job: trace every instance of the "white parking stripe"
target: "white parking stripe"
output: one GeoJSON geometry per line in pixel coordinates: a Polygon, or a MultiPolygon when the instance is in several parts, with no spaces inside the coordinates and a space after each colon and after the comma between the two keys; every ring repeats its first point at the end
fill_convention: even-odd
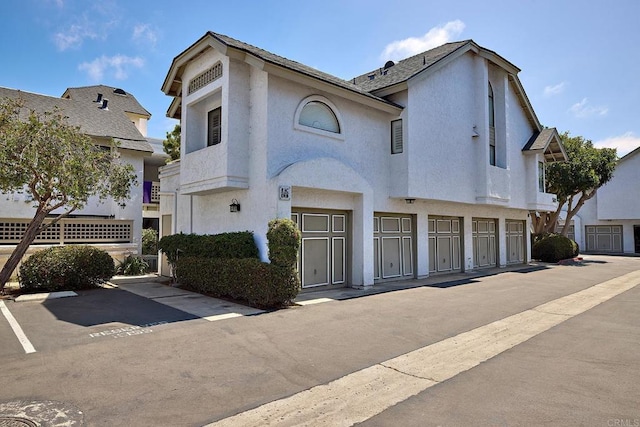
{"type": "Polygon", "coordinates": [[[26,354],[35,353],[36,351],[19,324],[6,306],[4,301],[0,300],[0,311],[2,312],[22,346],[26,354]]]}
{"type": "Polygon", "coordinates": [[[366,420],[438,383],[445,381],[486,361],[509,349],[530,339],[571,318],[640,284],[640,271],[636,271],[500,320],[416,350],[329,382],[208,425],[208,427],[234,426],[349,426],[366,420]]]}

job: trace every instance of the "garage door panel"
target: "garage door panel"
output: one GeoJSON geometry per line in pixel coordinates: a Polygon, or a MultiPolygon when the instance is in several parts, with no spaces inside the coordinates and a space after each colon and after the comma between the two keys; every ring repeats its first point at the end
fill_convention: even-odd
{"type": "Polygon", "coordinates": [[[382,257],[383,261],[382,268],[382,277],[385,278],[397,277],[401,276],[401,241],[400,237],[382,237],[382,257]]]}
{"type": "Polygon", "coordinates": [[[303,286],[316,286],[329,284],[329,238],[305,238],[302,242],[302,255],[303,263],[302,267],[303,279],[303,286]]]}
{"type": "Polygon", "coordinates": [[[452,246],[451,237],[437,237],[437,244],[438,245],[437,252],[437,261],[438,271],[450,271],[452,268],[452,264],[451,260],[452,254],[452,246]]]}
{"type": "Polygon", "coordinates": [[[333,264],[332,273],[332,282],[336,284],[345,283],[345,270],[346,248],[346,243],[344,238],[333,238],[332,241],[333,264]]]}
{"type": "Polygon", "coordinates": [[[409,275],[413,275],[413,255],[412,246],[413,246],[411,237],[403,237],[402,241],[403,247],[403,275],[407,276],[409,275]]]}

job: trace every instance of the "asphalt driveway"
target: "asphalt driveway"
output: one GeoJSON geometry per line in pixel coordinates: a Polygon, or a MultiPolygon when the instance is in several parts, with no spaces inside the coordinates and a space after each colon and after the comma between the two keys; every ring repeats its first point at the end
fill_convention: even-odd
{"type": "MultiPolygon", "coordinates": [[[[455,278],[436,278],[403,285],[409,288],[356,298],[367,293],[343,289],[301,294],[308,305],[279,311],[246,315],[227,308],[212,315],[201,301],[188,308],[188,296],[162,295],[164,288],[106,289],[84,292],[77,297],[43,303],[6,303],[37,351],[26,355],[5,321],[0,318],[1,356],[4,368],[0,383],[0,415],[11,401],[57,402],[79,410],[84,425],[206,425],[317,387],[500,320],[639,270],[640,258],[592,256],[581,266],[549,266],[533,271],[455,278]]],[[[476,425],[555,425],[557,421],[577,420],[577,424],[607,425],[608,419],[637,419],[639,408],[628,397],[640,395],[639,350],[640,326],[633,319],[640,306],[640,292],[637,286],[526,341],[469,370],[390,407],[365,422],[374,425],[431,425],[458,425],[472,421],[476,425]]]]}

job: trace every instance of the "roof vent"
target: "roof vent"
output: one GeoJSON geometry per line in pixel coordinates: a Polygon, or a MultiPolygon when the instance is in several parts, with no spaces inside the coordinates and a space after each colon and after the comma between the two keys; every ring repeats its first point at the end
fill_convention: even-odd
{"type": "Polygon", "coordinates": [[[97,98],[95,102],[98,103],[102,102],[102,100],[103,94],[99,93],[97,94],[97,98]]]}
{"type": "Polygon", "coordinates": [[[390,60],[386,62],[384,66],[384,70],[388,70],[387,69],[392,67],[396,64],[392,61],[390,60]]]}
{"type": "Polygon", "coordinates": [[[126,96],[126,92],[122,89],[118,88],[115,88],[113,91],[113,93],[124,96],[126,96]]]}
{"type": "Polygon", "coordinates": [[[99,108],[103,110],[107,110],[108,112],[108,99],[104,98],[106,99],[102,99],[102,104],[99,108]]]}
{"type": "Polygon", "coordinates": [[[423,56],[423,65],[426,65],[426,58],[427,57],[423,56]]]}

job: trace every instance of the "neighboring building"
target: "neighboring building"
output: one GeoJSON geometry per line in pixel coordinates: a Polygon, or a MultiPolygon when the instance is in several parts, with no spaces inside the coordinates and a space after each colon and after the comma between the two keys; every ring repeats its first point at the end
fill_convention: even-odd
{"type": "Polygon", "coordinates": [[[614,253],[640,253],[640,195],[637,185],[640,181],[640,147],[621,158],[618,162],[612,179],[598,190],[595,196],[584,204],[572,221],[575,238],[583,252],[614,253]]]}
{"type": "MultiPolygon", "coordinates": [[[[0,99],[22,99],[27,108],[42,112],[59,108],[68,118],[69,124],[78,126],[99,145],[108,145],[112,138],[118,142],[122,159],[134,166],[139,184],[131,188],[131,197],[124,209],[110,199],[101,204],[97,198],[92,198],[83,210],[76,211],[39,235],[27,253],[51,245],[74,243],[84,243],[96,245],[106,250],[116,259],[121,259],[128,254],[140,253],[140,242],[143,217],[143,181],[147,179],[146,166],[153,149],[146,137],[147,125],[150,113],[140,105],[133,95],[121,89],[100,85],[67,89],[61,98],[42,95],[0,87],[0,99]]],[[[28,223],[33,217],[34,211],[25,193],[13,193],[0,196],[0,262],[4,262],[20,239],[28,223]]]]}
{"type": "Polygon", "coordinates": [[[181,160],[161,168],[161,235],[183,232],[200,234],[242,230],[254,231],[265,260],[267,221],[277,217],[293,218],[302,230],[299,270],[304,288],[325,285],[364,287],[379,282],[523,263],[530,261],[529,211],[553,211],[557,205],[554,195],[544,193],[544,162],[567,159],[555,129],[542,129],[517,76],[519,69],[500,56],[470,40],[447,44],[346,81],[223,35],[209,32],[174,59],[161,89],[173,98],[167,116],[181,120],[181,160]]]}

